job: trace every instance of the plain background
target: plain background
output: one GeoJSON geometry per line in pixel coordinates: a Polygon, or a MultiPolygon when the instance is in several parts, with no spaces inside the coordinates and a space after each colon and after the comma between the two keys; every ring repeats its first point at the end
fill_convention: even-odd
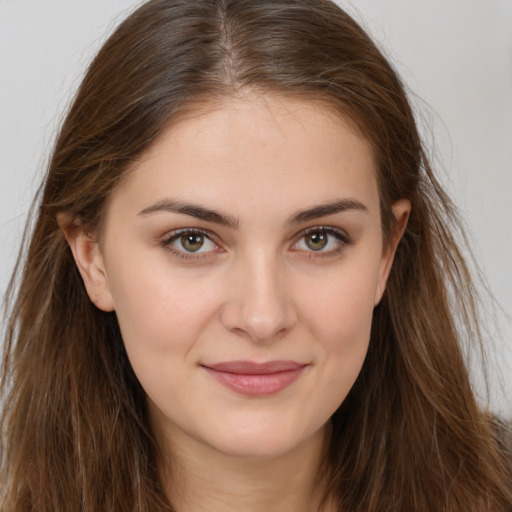
{"type": "MultiPolygon", "coordinates": [[[[424,130],[427,140],[434,144],[440,176],[462,211],[470,228],[472,247],[487,278],[491,290],[501,307],[496,316],[487,316],[487,327],[495,344],[490,350],[491,406],[505,415],[512,415],[512,325],[507,316],[512,314],[512,0],[339,0],[340,4],[345,7],[368,29],[400,72],[428,128],[424,130]]],[[[141,1],[129,0],[0,0],[0,295],[4,292],[21,240],[22,229],[51,148],[55,132],[89,61],[110,32],[141,1]]],[[[475,378],[479,392],[483,393],[479,378],[475,378]]]]}

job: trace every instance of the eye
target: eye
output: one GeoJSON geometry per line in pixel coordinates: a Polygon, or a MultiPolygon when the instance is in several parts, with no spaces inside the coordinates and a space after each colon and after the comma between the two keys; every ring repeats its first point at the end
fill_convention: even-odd
{"type": "Polygon", "coordinates": [[[196,252],[200,251],[205,245],[205,241],[207,240],[203,234],[199,233],[189,233],[181,235],[177,240],[173,241],[173,246],[179,249],[183,249],[188,252],[196,252]]]}
{"type": "Polygon", "coordinates": [[[308,248],[314,251],[319,251],[324,249],[328,245],[329,241],[329,235],[324,231],[316,231],[318,232],[309,233],[303,237],[305,244],[308,248]]]}
{"type": "Polygon", "coordinates": [[[291,249],[295,251],[305,251],[311,253],[319,253],[319,255],[331,255],[339,253],[345,245],[350,243],[349,237],[342,232],[333,228],[315,227],[305,231],[297,242],[292,245],[291,249]]]}
{"type": "Polygon", "coordinates": [[[172,233],[163,241],[162,245],[168,248],[177,255],[184,257],[190,257],[196,254],[215,252],[218,248],[217,244],[208,236],[208,234],[199,230],[188,229],[184,229],[177,232],[172,233]]]}

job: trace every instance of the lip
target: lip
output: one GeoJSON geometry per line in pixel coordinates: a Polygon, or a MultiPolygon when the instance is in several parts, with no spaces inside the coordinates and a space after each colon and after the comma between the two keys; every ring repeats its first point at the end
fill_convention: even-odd
{"type": "Polygon", "coordinates": [[[308,365],[294,361],[286,361],[281,360],[261,363],[249,361],[231,361],[205,365],[201,365],[212,377],[225,386],[236,393],[251,397],[261,397],[273,395],[278,393],[286,388],[299,378],[303,371],[308,365]]]}

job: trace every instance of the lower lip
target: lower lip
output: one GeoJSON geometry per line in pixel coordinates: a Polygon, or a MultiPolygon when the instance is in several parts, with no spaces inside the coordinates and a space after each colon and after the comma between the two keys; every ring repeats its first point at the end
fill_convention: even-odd
{"type": "Polygon", "coordinates": [[[305,367],[282,371],[270,374],[243,374],[221,371],[206,367],[202,367],[219,382],[236,393],[251,397],[262,397],[274,395],[285,389],[299,378],[305,367]]]}

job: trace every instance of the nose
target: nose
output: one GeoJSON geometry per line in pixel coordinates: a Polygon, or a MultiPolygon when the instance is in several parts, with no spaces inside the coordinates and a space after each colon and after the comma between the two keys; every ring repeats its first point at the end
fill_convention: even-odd
{"type": "Polygon", "coordinates": [[[254,257],[249,261],[240,261],[237,266],[237,270],[231,274],[228,286],[228,300],[224,303],[221,313],[221,321],[225,328],[256,343],[269,343],[278,338],[293,328],[297,321],[297,313],[281,266],[274,258],[262,256],[254,257]]]}

